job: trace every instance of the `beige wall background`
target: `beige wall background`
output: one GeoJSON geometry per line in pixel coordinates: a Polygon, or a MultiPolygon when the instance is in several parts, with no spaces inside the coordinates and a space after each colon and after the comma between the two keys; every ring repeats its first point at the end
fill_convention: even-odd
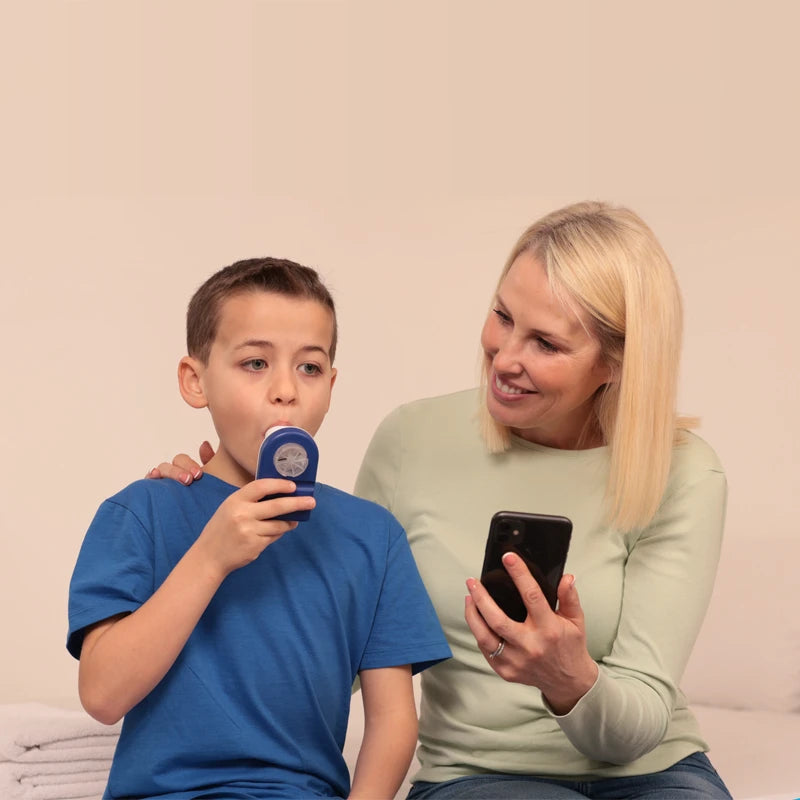
{"type": "Polygon", "coordinates": [[[177,451],[191,451],[213,432],[205,413],[185,407],[176,391],[175,366],[183,351],[183,311],[192,292],[212,271],[239,258],[268,254],[294,258],[320,269],[339,302],[341,341],[334,405],[319,436],[322,479],[349,490],[370,435],[383,415],[402,401],[466,387],[475,382],[478,334],[497,274],[515,238],[534,218],[567,202],[594,197],[631,205],[653,226],[672,258],[685,292],[686,333],[680,409],[703,417],[702,432],[724,459],[730,482],[728,536],[758,536],[771,529],[798,531],[798,221],[798,32],[800,5],[792,1],[534,2],[299,0],[295,2],[119,2],[4,2],[0,37],[2,274],[2,459],[0,463],[0,628],[3,632],[0,702],[32,699],[75,705],[76,667],[65,650],[67,583],[83,534],[100,501],[177,451]]]}

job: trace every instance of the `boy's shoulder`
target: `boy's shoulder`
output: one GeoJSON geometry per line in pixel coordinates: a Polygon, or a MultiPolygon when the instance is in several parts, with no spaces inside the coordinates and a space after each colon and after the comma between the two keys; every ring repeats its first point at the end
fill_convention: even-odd
{"type": "Polygon", "coordinates": [[[401,526],[392,513],[379,504],[326,484],[317,483],[315,493],[317,505],[311,515],[321,522],[332,523],[341,523],[351,529],[362,527],[373,531],[377,528],[403,533],[401,526]]]}
{"type": "Polygon", "coordinates": [[[365,515],[379,519],[393,519],[391,513],[378,504],[360,497],[331,485],[318,482],[315,488],[315,496],[319,508],[320,504],[326,512],[339,510],[346,512],[365,515]]]}
{"type": "Polygon", "coordinates": [[[204,480],[194,481],[189,487],[170,479],[141,479],[134,481],[106,499],[105,504],[121,506],[136,514],[148,515],[156,511],[179,507],[216,508],[236,488],[211,476],[204,476],[204,480]]]}

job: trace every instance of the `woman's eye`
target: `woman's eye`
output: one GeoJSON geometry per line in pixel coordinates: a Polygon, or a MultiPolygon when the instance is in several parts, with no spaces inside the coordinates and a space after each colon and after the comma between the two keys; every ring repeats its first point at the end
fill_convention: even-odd
{"type": "Polygon", "coordinates": [[[321,373],[321,369],[318,365],[310,363],[305,363],[300,366],[300,370],[306,375],[315,375],[321,373]]]}
{"type": "Polygon", "coordinates": [[[558,348],[547,340],[537,336],[536,340],[539,347],[546,352],[553,353],[557,352],[558,348]]]}
{"type": "Polygon", "coordinates": [[[252,371],[261,371],[267,367],[267,363],[264,359],[254,358],[256,359],[251,359],[245,362],[244,365],[246,368],[252,371]]]}
{"type": "Polygon", "coordinates": [[[502,324],[510,324],[511,320],[510,316],[499,308],[495,308],[494,311],[495,315],[499,318],[502,324]]]}

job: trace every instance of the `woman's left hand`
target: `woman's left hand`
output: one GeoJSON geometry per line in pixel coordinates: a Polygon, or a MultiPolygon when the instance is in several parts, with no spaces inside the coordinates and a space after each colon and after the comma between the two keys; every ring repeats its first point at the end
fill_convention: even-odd
{"type": "Polygon", "coordinates": [[[497,605],[480,582],[473,578],[467,580],[468,595],[465,600],[465,619],[489,665],[504,680],[538,687],[554,712],[559,715],[567,714],[595,683],[599,668],[587,650],[584,618],[573,576],[564,575],[558,587],[558,611],[552,611],[539,586],[520,557],[513,553],[503,555],[503,563],[524,601],[528,614],[524,622],[517,622],[509,618],[497,605]],[[505,642],[501,653],[495,654],[501,642],[505,642]]]}

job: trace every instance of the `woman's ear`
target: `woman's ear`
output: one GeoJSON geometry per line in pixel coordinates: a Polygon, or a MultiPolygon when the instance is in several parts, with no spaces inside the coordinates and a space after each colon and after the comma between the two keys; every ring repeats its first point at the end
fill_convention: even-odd
{"type": "Polygon", "coordinates": [[[190,356],[184,356],[180,361],[178,367],[178,380],[180,393],[186,403],[195,408],[204,408],[208,405],[202,384],[202,377],[204,366],[200,360],[190,356]]]}

